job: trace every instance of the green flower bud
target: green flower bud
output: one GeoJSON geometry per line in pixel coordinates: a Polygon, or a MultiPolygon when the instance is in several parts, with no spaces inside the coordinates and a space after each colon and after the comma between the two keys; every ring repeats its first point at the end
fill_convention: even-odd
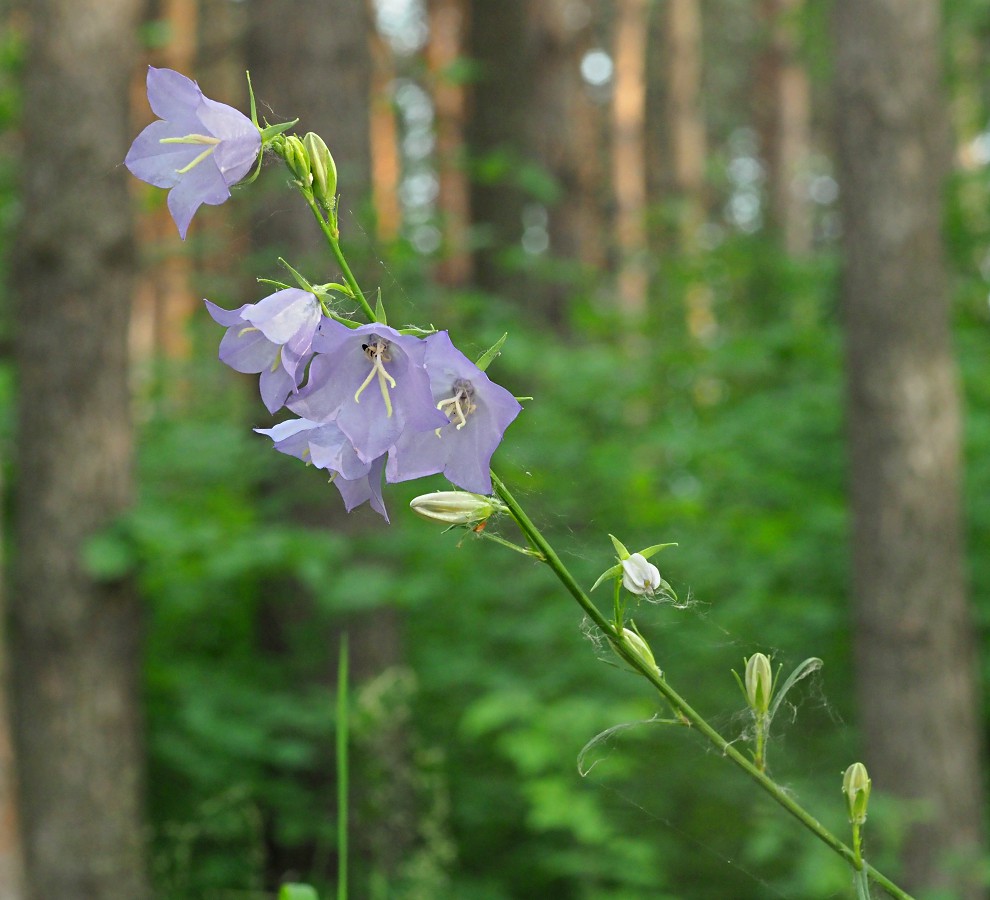
{"type": "Polygon", "coordinates": [[[868,804],[871,788],[871,782],[864,764],[857,762],[847,768],[844,774],[842,789],[845,795],[850,822],[855,825],[862,825],[866,821],[868,804]]]}
{"type": "MultiPolygon", "coordinates": [[[[624,647],[636,657],[652,669],[658,670],[655,659],[649,646],[645,640],[634,630],[627,628],[623,628],[622,634],[624,647]]],[[[613,643],[613,650],[621,657],[613,643]]]]}
{"type": "Polygon", "coordinates": [[[303,139],[303,143],[308,154],[309,158],[313,189],[316,199],[329,206],[333,201],[335,196],[337,183],[337,173],[335,163],[326,144],[320,136],[312,132],[308,132],[303,139]]]}
{"type": "Polygon", "coordinates": [[[295,135],[286,136],[284,147],[284,159],[291,172],[303,185],[309,187],[312,183],[312,177],[309,156],[301,139],[295,135]]]}
{"type": "Polygon", "coordinates": [[[478,523],[487,520],[493,513],[505,511],[504,505],[496,499],[463,491],[440,491],[414,498],[410,504],[412,510],[424,518],[452,525],[465,525],[478,523]]]}
{"type": "Polygon", "coordinates": [[[762,716],[768,713],[772,696],[773,686],[773,674],[770,659],[762,653],[757,653],[746,660],[745,679],[745,693],[748,704],[755,714],[762,716]]]}

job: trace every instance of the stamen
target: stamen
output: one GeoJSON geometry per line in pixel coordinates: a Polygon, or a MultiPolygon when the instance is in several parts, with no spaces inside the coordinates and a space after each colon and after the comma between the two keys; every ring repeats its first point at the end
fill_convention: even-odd
{"type": "Polygon", "coordinates": [[[159,142],[165,144],[207,144],[218,145],[221,141],[221,139],[211,136],[193,133],[182,137],[162,138],[159,142]]]}
{"type": "Polygon", "coordinates": [[[250,332],[260,330],[255,326],[250,325],[245,327],[238,332],[237,337],[241,337],[250,332]]]}
{"type": "MultiPolygon", "coordinates": [[[[457,379],[452,386],[453,395],[437,403],[436,408],[446,414],[451,422],[457,421],[456,430],[461,430],[467,423],[467,417],[476,410],[476,405],[472,399],[474,391],[473,386],[469,381],[462,379],[457,379]]],[[[440,438],[441,427],[435,430],[436,435],[440,438]]]]}
{"type": "Polygon", "coordinates": [[[374,334],[369,343],[362,346],[365,354],[372,363],[372,368],[367,377],[355,393],[354,398],[355,403],[359,403],[360,395],[376,375],[381,393],[386,409],[387,417],[391,418],[393,411],[388,387],[395,389],[397,381],[384,369],[384,363],[391,361],[391,356],[388,350],[388,342],[374,334]]]}

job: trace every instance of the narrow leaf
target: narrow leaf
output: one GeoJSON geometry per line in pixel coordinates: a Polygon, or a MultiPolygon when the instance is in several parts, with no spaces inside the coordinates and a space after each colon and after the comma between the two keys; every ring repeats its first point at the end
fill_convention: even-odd
{"type": "Polygon", "coordinates": [[[383,325],[387,325],[387,320],[385,310],[383,304],[381,290],[382,289],[378,288],[376,305],[375,310],[375,317],[377,322],[383,325]]]}
{"type": "Polygon", "coordinates": [[[630,555],[629,551],[626,548],[614,535],[608,534],[613,544],[620,559],[628,559],[630,555]]]}
{"type": "Polygon", "coordinates": [[[648,559],[661,550],[673,546],[678,546],[677,542],[670,542],[651,546],[638,552],[644,557],[648,559]]]}
{"type": "Polygon", "coordinates": [[[507,339],[509,333],[504,333],[476,362],[477,367],[484,372],[494,359],[499,355],[501,348],[507,339]]]}
{"type": "Polygon", "coordinates": [[[604,581],[608,579],[616,576],[622,572],[622,568],[621,564],[617,564],[604,572],[597,580],[590,590],[593,591],[604,581]]]}
{"type": "Polygon", "coordinates": [[[807,659],[798,665],[785,682],[783,686],[777,689],[776,696],[768,712],[770,718],[772,719],[788,691],[799,681],[823,668],[823,663],[821,659],[812,657],[807,659]]]}

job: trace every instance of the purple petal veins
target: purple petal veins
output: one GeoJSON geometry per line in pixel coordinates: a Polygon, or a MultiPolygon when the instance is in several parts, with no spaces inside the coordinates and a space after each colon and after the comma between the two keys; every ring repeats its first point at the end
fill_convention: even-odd
{"type": "Polygon", "coordinates": [[[170,189],[168,205],[181,237],[185,238],[190,223],[200,204],[219,205],[230,197],[230,187],[245,177],[255,163],[261,148],[261,134],[252,121],[234,108],[205,97],[195,82],[172,70],[149,67],[147,81],[149,104],[159,120],[148,125],[134,141],[125,158],[125,165],[138,178],[158,187],[170,189]]]}
{"type": "Polygon", "coordinates": [[[402,432],[435,429],[445,424],[448,418],[436,409],[423,361],[426,346],[421,339],[401,334],[385,325],[371,324],[352,329],[332,320],[323,319],[311,346],[317,354],[311,364],[308,383],[286,404],[292,411],[308,419],[320,422],[335,422],[346,435],[361,458],[369,462],[385,454],[402,432]]]}
{"type": "Polygon", "coordinates": [[[276,449],[330,472],[348,511],[366,502],[388,522],[388,517],[382,495],[382,474],[385,462],[384,456],[370,462],[364,462],[359,458],[342,431],[333,423],[322,424],[304,419],[293,419],[280,423],[272,428],[255,430],[270,437],[276,449]]]}
{"type": "Polygon", "coordinates": [[[237,371],[247,373],[260,373],[260,388],[263,401],[270,412],[275,412],[284,404],[288,395],[298,387],[312,353],[312,342],[322,316],[319,302],[313,294],[300,289],[284,289],[255,304],[247,304],[236,310],[225,310],[206,300],[207,309],[214,320],[228,329],[220,343],[219,359],[237,371]]]}
{"type": "Polygon", "coordinates": [[[386,474],[388,481],[397,482],[442,472],[455,485],[478,494],[491,494],[490,460],[505,431],[521,410],[521,406],[508,391],[493,382],[473,363],[454,347],[447,332],[439,332],[426,339],[425,363],[436,408],[444,413],[447,422],[439,429],[418,432],[406,431],[398,439],[390,452],[386,474]]]}

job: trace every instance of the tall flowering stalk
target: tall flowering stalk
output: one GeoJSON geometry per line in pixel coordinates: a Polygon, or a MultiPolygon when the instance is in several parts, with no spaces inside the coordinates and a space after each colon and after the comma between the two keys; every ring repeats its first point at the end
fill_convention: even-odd
{"type": "Polygon", "coordinates": [[[149,102],[161,119],[140,133],[127,157],[128,167],[140,178],[171,190],[168,202],[182,237],[200,204],[223,202],[264,151],[282,159],[292,176],[292,182],[315,219],[340,270],[342,282],[315,286],[293,272],[299,285],[230,311],[206,300],[212,318],[226,328],[218,357],[237,371],[260,374],[260,394],[269,413],[286,409],[297,415],[259,432],[270,437],[276,449],[327,472],[349,509],[367,502],[387,520],[382,485],[442,473],[457,489],[417,497],[411,505],[416,514],[451,528],[466,529],[545,563],[626,666],[646,679],[673,710],[676,721],[697,731],[779,805],[850,865],[858,898],[868,897],[871,882],[899,900],[911,900],[908,894],[863,859],[861,837],[871,783],[860,763],[848,768],[843,785],[853,829],[852,848],[833,835],[766,773],[766,748],[773,714],[791,685],[822,665],[820,659],[805,660],[778,689],[769,658],[759,653],[747,659],[744,677],[736,676],[754,718],[752,761],[717,731],[668,682],[648,641],[627,615],[631,603],[677,599],[651,559],[671,544],[657,544],[632,553],[611,535],[617,559],[592,586],[612,583],[612,614],[603,614],[489,464],[507,430],[523,408],[512,394],[489,379],[486,370],[501,348],[501,341],[474,363],[456,348],[446,331],[389,327],[380,294],[374,308],[358,284],[341,248],[337,212],[337,169],[325,142],[315,134],[285,134],[294,123],[260,126],[252,99],[252,118],[204,97],[195,83],[173,71],[151,69],[148,76],[149,102]],[[489,516],[509,515],[526,541],[523,547],[484,530],[489,516]],[[367,322],[351,319],[355,307],[367,322]]]}

